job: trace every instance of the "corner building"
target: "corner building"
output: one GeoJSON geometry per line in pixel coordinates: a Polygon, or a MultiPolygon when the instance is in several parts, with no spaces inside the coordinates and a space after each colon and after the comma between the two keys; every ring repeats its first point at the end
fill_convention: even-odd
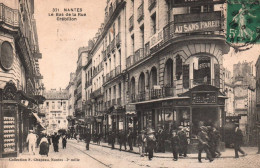
{"type": "Polygon", "coordinates": [[[127,7],[126,17],[128,21],[126,29],[127,33],[126,81],[128,86],[126,90],[127,101],[126,110],[126,116],[129,116],[127,122],[127,127],[133,127],[134,132],[138,132],[149,127],[156,129],[163,128],[169,136],[172,129],[176,129],[180,126],[186,127],[189,131],[187,135],[190,143],[189,148],[191,151],[197,142],[197,134],[201,125],[209,125],[217,127],[221,132],[224,139],[224,133],[223,129],[225,122],[225,114],[224,109],[226,97],[223,92],[223,54],[228,53],[229,47],[225,42],[225,38],[223,32],[224,27],[223,12],[224,2],[220,0],[219,1],[203,0],[185,2],[187,1],[173,0],[169,1],[161,0],[136,1],[128,0],[127,7]]]}
{"type": "Polygon", "coordinates": [[[34,18],[34,0],[27,1],[9,0],[0,0],[0,145],[0,158],[5,157],[14,157],[19,156],[19,154],[27,150],[26,138],[30,128],[37,132],[43,130],[42,125],[36,125],[41,122],[41,121],[37,114],[39,112],[38,107],[43,98],[40,94],[41,84],[41,79],[43,78],[40,73],[38,60],[42,58],[42,55],[39,50],[38,38],[36,25],[36,21],[34,18]]]}

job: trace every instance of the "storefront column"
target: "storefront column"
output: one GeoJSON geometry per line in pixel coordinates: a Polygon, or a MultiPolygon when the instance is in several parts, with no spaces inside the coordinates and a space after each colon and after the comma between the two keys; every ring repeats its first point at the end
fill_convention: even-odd
{"type": "Polygon", "coordinates": [[[193,124],[192,117],[192,107],[190,107],[190,123],[189,121],[190,125],[189,123],[190,131],[190,133],[189,134],[191,139],[192,132],[192,128],[193,130],[192,125],[193,125],[192,122],[193,124]]]}

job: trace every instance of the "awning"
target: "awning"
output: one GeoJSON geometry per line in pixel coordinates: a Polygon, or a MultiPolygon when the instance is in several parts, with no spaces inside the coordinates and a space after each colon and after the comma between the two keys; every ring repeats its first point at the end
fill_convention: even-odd
{"type": "Polygon", "coordinates": [[[135,111],[127,111],[125,114],[128,116],[136,116],[137,114],[137,112],[135,111]]]}
{"type": "Polygon", "coordinates": [[[42,128],[47,129],[43,126],[42,121],[37,114],[38,113],[33,113],[32,111],[33,116],[36,118],[37,122],[42,128]]]}
{"type": "Polygon", "coordinates": [[[169,97],[167,98],[163,98],[151,100],[138,102],[134,103],[129,103],[130,105],[141,104],[149,103],[161,101],[170,100],[177,100],[184,99],[188,99],[191,97],[169,97]]]}

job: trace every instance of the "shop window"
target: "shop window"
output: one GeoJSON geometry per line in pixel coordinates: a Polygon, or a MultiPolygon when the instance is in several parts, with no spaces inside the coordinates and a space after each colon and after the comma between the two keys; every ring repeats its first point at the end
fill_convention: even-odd
{"type": "Polygon", "coordinates": [[[211,82],[211,70],[210,63],[211,65],[210,57],[206,57],[202,56],[204,57],[199,57],[195,62],[193,66],[194,66],[194,70],[193,74],[194,78],[194,84],[210,84],[211,82]]]}
{"type": "Polygon", "coordinates": [[[164,86],[167,87],[173,87],[173,61],[172,59],[168,59],[165,65],[164,76],[164,86]]]}

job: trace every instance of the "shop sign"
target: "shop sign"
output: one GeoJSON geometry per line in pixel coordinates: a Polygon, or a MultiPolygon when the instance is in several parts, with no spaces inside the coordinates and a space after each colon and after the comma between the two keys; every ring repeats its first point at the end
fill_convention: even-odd
{"type": "Polygon", "coordinates": [[[221,30],[221,13],[219,12],[210,12],[212,13],[208,13],[190,14],[185,14],[175,15],[174,28],[174,32],[177,33],[189,33],[196,32],[213,31],[217,31],[221,30]]]}
{"type": "Polygon", "coordinates": [[[217,100],[216,102],[217,99],[216,98],[216,92],[193,92],[192,95],[192,104],[216,104],[217,100]]]}
{"type": "Polygon", "coordinates": [[[126,107],[126,111],[136,111],[136,106],[135,105],[127,104],[126,107]]]}
{"type": "Polygon", "coordinates": [[[169,107],[173,106],[173,101],[166,101],[162,102],[162,107],[169,107]]]}

